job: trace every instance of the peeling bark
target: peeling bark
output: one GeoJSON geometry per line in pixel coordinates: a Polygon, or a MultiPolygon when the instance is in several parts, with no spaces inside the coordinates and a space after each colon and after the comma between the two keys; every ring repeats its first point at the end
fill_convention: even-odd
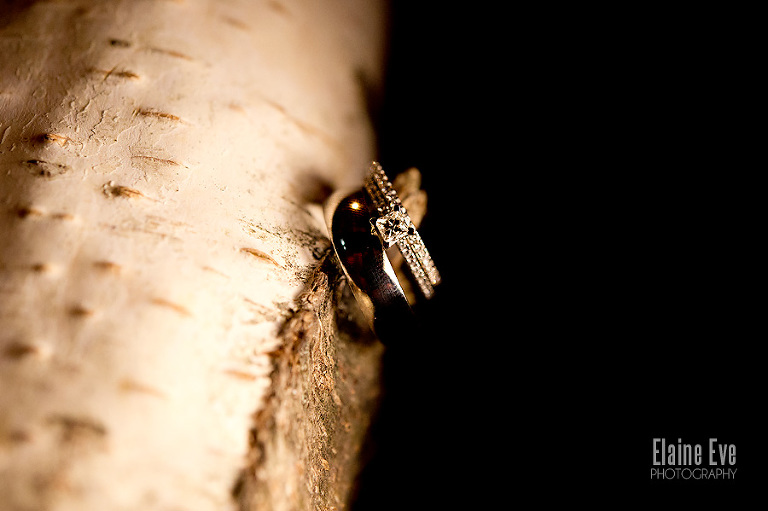
{"type": "Polygon", "coordinates": [[[347,287],[340,285],[340,274],[329,255],[315,274],[307,290],[299,300],[299,307],[279,332],[285,343],[275,353],[275,369],[271,394],[267,405],[256,414],[252,437],[250,462],[234,490],[244,510],[255,509],[267,501],[269,509],[342,509],[347,506],[360,465],[360,451],[371,417],[375,411],[379,390],[380,360],[383,348],[370,333],[347,287]]]}

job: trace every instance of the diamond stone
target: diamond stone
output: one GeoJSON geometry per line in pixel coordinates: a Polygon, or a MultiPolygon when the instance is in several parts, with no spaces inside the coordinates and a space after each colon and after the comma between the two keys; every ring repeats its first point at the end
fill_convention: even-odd
{"type": "Polygon", "coordinates": [[[375,220],[375,226],[382,240],[388,248],[406,235],[411,234],[414,230],[408,216],[403,210],[398,211],[392,211],[375,220]]]}

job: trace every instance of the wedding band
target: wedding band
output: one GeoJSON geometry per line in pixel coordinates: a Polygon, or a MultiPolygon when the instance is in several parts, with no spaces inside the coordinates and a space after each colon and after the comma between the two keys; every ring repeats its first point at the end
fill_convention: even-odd
{"type": "Polygon", "coordinates": [[[407,330],[414,320],[410,303],[387,255],[387,249],[396,246],[400,251],[414,279],[425,298],[434,296],[434,288],[440,281],[440,276],[421,238],[379,163],[373,162],[362,189],[354,192],[339,192],[330,197],[326,205],[326,219],[332,244],[341,267],[360,307],[372,328],[383,342],[388,342],[407,330]]]}

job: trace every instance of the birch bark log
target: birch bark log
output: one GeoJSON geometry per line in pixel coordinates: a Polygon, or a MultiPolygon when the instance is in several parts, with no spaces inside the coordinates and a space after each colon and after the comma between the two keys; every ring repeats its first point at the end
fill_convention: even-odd
{"type": "Polygon", "coordinates": [[[366,109],[366,95],[380,84],[385,22],[382,1],[348,1],[62,0],[2,2],[0,18],[0,498],[5,510],[109,510],[342,509],[348,501],[357,467],[358,452],[378,390],[378,365],[382,349],[362,325],[330,260],[319,200],[327,188],[357,184],[374,154],[374,137],[366,109]]]}

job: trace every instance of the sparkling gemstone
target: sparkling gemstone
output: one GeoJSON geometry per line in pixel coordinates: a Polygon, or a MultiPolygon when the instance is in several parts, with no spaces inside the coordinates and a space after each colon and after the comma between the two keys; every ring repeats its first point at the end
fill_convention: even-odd
{"type": "Polygon", "coordinates": [[[393,211],[375,220],[375,226],[382,240],[387,247],[391,246],[403,237],[413,232],[410,220],[407,214],[402,211],[393,211]]]}

